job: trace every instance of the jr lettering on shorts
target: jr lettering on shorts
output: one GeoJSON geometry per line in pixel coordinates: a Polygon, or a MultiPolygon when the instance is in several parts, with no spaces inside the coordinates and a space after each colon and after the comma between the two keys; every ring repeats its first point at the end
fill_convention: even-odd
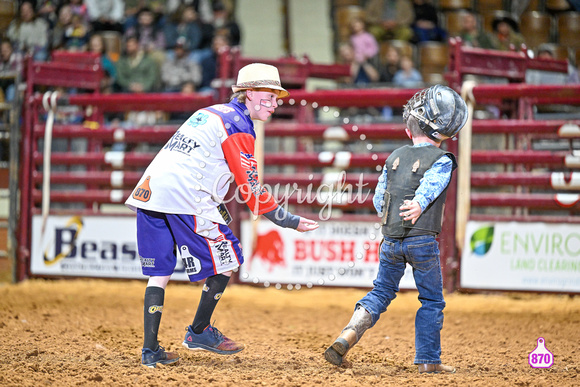
{"type": "Polygon", "coordinates": [[[192,255],[189,251],[188,246],[184,245],[180,249],[180,254],[182,259],[183,265],[188,275],[193,275],[199,273],[201,270],[201,264],[200,260],[192,255]]]}

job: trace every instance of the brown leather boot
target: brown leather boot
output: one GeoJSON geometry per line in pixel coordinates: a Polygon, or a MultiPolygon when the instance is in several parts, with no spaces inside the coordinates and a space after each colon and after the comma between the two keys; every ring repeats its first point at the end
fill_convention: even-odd
{"type": "Polygon", "coordinates": [[[327,348],[324,354],[326,360],[332,364],[339,366],[342,364],[344,357],[350,348],[352,348],[360,339],[366,330],[369,329],[372,324],[372,318],[369,312],[365,310],[362,306],[358,305],[354,312],[348,325],[344,328],[339,336],[328,349],[327,348]]]}
{"type": "Polygon", "coordinates": [[[419,373],[455,373],[456,371],[455,367],[439,364],[419,364],[418,367],[419,373]]]}
{"type": "Polygon", "coordinates": [[[355,345],[358,340],[356,332],[354,329],[345,329],[329,348],[327,348],[324,354],[326,360],[332,364],[339,366],[342,364],[343,358],[351,347],[355,345]]]}

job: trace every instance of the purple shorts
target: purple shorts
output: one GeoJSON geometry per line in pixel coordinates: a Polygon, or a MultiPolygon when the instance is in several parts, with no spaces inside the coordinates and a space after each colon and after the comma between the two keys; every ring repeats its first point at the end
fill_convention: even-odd
{"type": "Polygon", "coordinates": [[[175,271],[178,257],[180,258],[184,269],[193,283],[213,275],[220,274],[235,269],[243,263],[243,257],[240,243],[228,226],[212,222],[193,215],[169,214],[137,209],[137,236],[138,250],[143,274],[149,276],[165,276],[170,275],[175,271]]]}

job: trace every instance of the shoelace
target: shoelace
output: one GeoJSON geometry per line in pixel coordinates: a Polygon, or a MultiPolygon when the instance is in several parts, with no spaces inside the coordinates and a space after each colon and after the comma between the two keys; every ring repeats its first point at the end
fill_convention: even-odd
{"type": "Polygon", "coordinates": [[[215,338],[219,340],[219,339],[224,340],[224,336],[216,327],[212,326],[210,326],[212,332],[215,338]]]}

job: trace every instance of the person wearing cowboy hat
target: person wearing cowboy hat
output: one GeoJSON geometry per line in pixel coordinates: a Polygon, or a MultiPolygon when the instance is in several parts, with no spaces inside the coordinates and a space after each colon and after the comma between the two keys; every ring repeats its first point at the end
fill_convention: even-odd
{"type": "Polygon", "coordinates": [[[497,14],[492,21],[493,32],[492,37],[493,46],[498,50],[509,51],[513,49],[518,50],[521,48],[522,44],[525,44],[525,39],[521,33],[519,33],[519,26],[515,17],[511,14],[502,12],[497,14]]]}
{"type": "Polygon", "coordinates": [[[315,230],[318,226],[317,222],[290,213],[277,203],[271,193],[260,184],[254,151],[255,135],[253,120],[266,121],[278,106],[278,99],[290,95],[282,86],[277,68],[268,64],[252,63],[240,69],[230,102],[211,106],[196,111],[176,132],[151,162],[125,204],[137,213],[137,244],[143,274],[149,276],[144,299],[144,340],[142,352],[142,365],[154,368],[158,364],[172,364],[179,360],[177,353],[166,352],[157,339],[164,302],[165,289],[179,259],[191,282],[205,280],[201,297],[192,325],[187,326],[183,346],[191,350],[204,350],[226,355],[240,352],[245,346],[228,338],[210,323],[213,312],[227,285],[233,270],[238,268],[244,261],[240,243],[227,224],[232,220],[224,202],[231,181],[235,180],[237,187],[234,199],[245,202],[255,215],[263,215],[280,227],[293,228],[300,232],[315,230]]]}

